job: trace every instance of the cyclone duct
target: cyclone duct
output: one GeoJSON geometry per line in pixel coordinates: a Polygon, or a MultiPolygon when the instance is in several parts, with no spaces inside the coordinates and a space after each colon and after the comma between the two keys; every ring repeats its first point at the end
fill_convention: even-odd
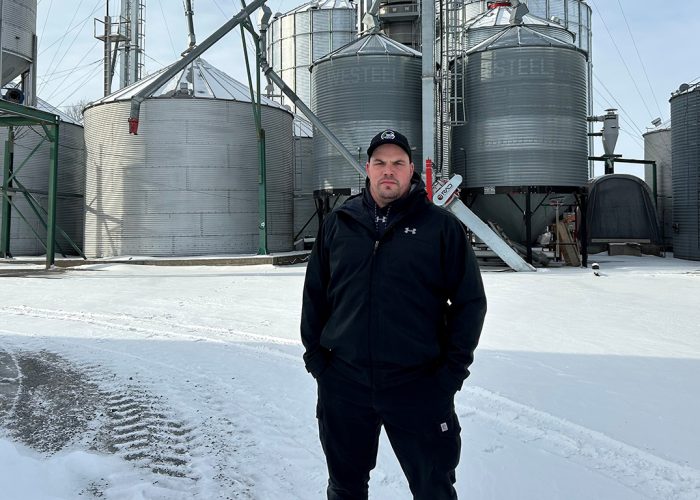
{"type": "Polygon", "coordinates": [[[28,70],[34,58],[37,0],[3,0],[4,4],[2,19],[2,64],[1,87],[28,70]]]}
{"type": "MultiPolygon", "coordinates": [[[[465,188],[495,192],[499,188],[533,186],[551,187],[554,192],[583,186],[587,179],[587,63],[585,54],[573,45],[534,30],[527,26],[511,26],[466,53],[466,94],[467,124],[452,129],[452,164],[455,172],[463,176],[465,188]]],[[[525,241],[522,216],[503,195],[480,196],[472,207],[481,217],[499,222],[512,238],[525,241]]],[[[543,230],[552,214],[548,213],[545,218],[533,220],[533,238],[543,230]]],[[[543,202],[541,198],[534,201],[535,206],[543,202]]]]}
{"type": "MultiPolygon", "coordinates": [[[[671,128],[662,128],[653,130],[643,134],[644,142],[644,159],[656,161],[656,209],[664,246],[670,250],[673,246],[673,200],[672,181],[671,128]]],[[[649,187],[654,187],[653,168],[649,165],[645,165],[645,181],[649,187]]]]}
{"type": "MultiPolygon", "coordinates": [[[[159,72],[90,105],[85,111],[87,157],[85,254],[92,257],[124,255],[182,256],[241,253],[256,253],[258,248],[258,168],[257,137],[248,88],[199,58],[143,102],[139,135],[129,135],[127,126],[132,96],[159,76],[159,72]]],[[[292,114],[273,101],[263,99],[262,124],[266,132],[268,243],[270,251],[286,251],[292,248],[292,114]]]]}
{"type": "MultiPolygon", "coordinates": [[[[358,163],[364,166],[367,160],[366,150],[372,137],[378,132],[387,128],[395,129],[404,134],[415,149],[412,155],[416,170],[421,171],[422,162],[421,135],[421,54],[380,34],[369,34],[355,41],[317,61],[312,67],[312,111],[330,128],[349,151],[357,155],[358,163]]],[[[364,180],[344,159],[320,133],[314,133],[313,148],[316,189],[348,188],[357,189],[364,187],[364,180]]]]}
{"type": "Polygon", "coordinates": [[[674,257],[691,260],[700,260],[700,85],[691,86],[683,85],[680,90],[671,97],[672,149],[673,224],[674,228],[673,241],[674,257]]]}
{"type": "MultiPolygon", "coordinates": [[[[355,9],[349,0],[316,0],[304,4],[284,14],[279,14],[271,21],[268,33],[270,40],[267,46],[267,58],[271,67],[302,100],[305,104],[309,105],[311,95],[309,66],[315,61],[348,43],[356,37],[355,9]]],[[[296,106],[282,94],[278,99],[294,111],[296,106]]]]}
{"type": "MultiPolygon", "coordinates": [[[[60,116],[56,216],[56,223],[80,249],[83,245],[85,156],[84,130],[80,124],[43,100],[38,98],[36,108],[60,116]]],[[[18,172],[17,177],[27,190],[34,192],[33,196],[45,212],[48,206],[48,196],[51,144],[44,139],[44,133],[40,126],[23,126],[15,128],[14,163],[15,169],[24,164],[18,172]],[[29,156],[37,146],[36,152],[29,156]]],[[[15,209],[11,209],[11,219],[10,252],[15,256],[33,256],[45,254],[46,229],[41,220],[32,209],[24,195],[15,195],[13,200],[24,219],[19,215],[15,209]],[[43,237],[38,239],[35,232],[43,237]]],[[[61,233],[56,231],[57,250],[66,254],[77,254],[61,233]]],[[[0,132],[0,144],[4,145],[7,138],[7,127],[1,127],[0,132]]]]}

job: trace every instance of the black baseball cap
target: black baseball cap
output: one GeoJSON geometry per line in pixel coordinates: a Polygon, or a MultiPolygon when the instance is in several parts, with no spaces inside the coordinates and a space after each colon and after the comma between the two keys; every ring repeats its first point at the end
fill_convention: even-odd
{"type": "Polygon", "coordinates": [[[386,129],[373,137],[367,150],[367,154],[368,158],[371,158],[373,151],[378,147],[385,144],[394,144],[402,148],[407,154],[410,160],[412,160],[411,148],[406,137],[400,133],[394,130],[386,129]]]}

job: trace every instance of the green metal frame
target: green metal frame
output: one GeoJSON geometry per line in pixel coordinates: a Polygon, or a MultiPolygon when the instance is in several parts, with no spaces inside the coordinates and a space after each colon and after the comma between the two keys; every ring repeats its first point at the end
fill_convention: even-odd
{"type": "Polygon", "coordinates": [[[85,258],[81,250],[61,228],[56,225],[56,213],[58,176],[59,117],[53,114],[7,101],[0,100],[0,126],[8,127],[8,139],[5,145],[2,190],[2,217],[0,231],[0,257],[10,257],[11,211],[13,207],[23,221],[27,222],[26,218],[18,209],[12,199],[14,194],[23,194],[30,207],[46,229],[46,238],[45,243],[35,230],[29,226],[46,250],[46,269],[50,268],[55,262],[56,234],[57,230],[83,258],[85,258]],[[44,193],[27,190],[17,176],[28,160],[39,148],[44,141],[50,141],[50,159],[48,185],[48,191],[44,193]],[[42,142],[33,149],[19,167],[14,168],[14,126],[40,125],[46,135],[42,142]],[[33,194],[48,194],[47,210],[43,209],[33,194]]]}
{"type": "MultiPolygon", "coordinates": [[[[256,127],[258,143],[258,157],[259,161],[258,176],[258,205],[259,255],[268,255],[267,234],[267,199],[266,176],[266,160],[265,131],[262,127],[261,83],[259,70],[256,71],[256,91],[254,91],[245,35],[245,29],[250,32],[255,42],[256,48],[256,69],[260,68],[260,62],[261,58],[259,42],[259,36],[255,31],[249,17],[240,24],[241,36],[253,111],[256,127]]],[[[241,0],[242,6],[246,8],[245,0],[241,0]]]]}

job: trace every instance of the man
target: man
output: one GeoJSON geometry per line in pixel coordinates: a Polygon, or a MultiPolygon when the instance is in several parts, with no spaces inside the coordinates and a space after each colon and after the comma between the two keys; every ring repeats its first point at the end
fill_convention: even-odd
{"type": "Polygon", "coordinates": [[[455,499],[455,470],[460,458],[460,427],[454,411],[454,396],[466,377],[478,342],[486,310],[486,301],[477,262],[461,223],[452,214],[428,202],[423,182],[414,170],[409,142],[402,134],[388,129],[374,136],[368,148],[366,189],[330,214],[323,223],[309,261],[304,288],[301,330],[306,368],[318,381],[317,413],[320,438],[329,469],[328,499],[368,499],[369,472],[375,467],[379,435],[383,425],[416,500],[455,499]]]}

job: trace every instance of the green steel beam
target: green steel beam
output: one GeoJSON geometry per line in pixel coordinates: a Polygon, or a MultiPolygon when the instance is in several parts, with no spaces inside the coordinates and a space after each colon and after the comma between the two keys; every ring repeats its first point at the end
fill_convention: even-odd
{"type": "MultiPolygon", "coordinates": [[[[37,232],[28,220],[22,213],[12,200],[11,201],[6,193],[3,193],[3,199],[7,198],[7,200],[11,205],[19,217],[25,222],[27,226],[34,234],[41,245],[46,251],[46,246],[41,235],[37,232]]],[[[31,204],[31,202],[29,202],[31,208],[34,210],[34,208],[31,204]]],[[[41,222],[45,225],[44,221],[40,219],[41,222]]]]}
{"type": "Polygon", "coordinates": [[[13,171],[9,179],[10,183],[14,179],[21,170],[44,142],[47,139],[42,137],[42,140],[37,145],[28,155],[18,167],[13,169],[13,171]]]}
{"type": "Polygon", "coordinates": [[[42,123],[32,118],[9,116],[0,116],[0,126],[27,126],[38,125],[42,123]]]}
{"type": "Polygon", "coordinates": [[[11,202],[8,189],[12,187],[12,178],[13,172],[12,166],[14,138],[14,131],[12,127],[8,127],[8,138],[5,143],[2,192],[2,217],[0,229],[0,256],[4,258],[10,257],[10,241],[11,219],[11,202]]]}
{"type": "Polygon", "coordinates": [[[58,172],[59,132],[59,127],[56,123],[53,127],[53,137],[50,137],[51,143],[49,174],[48,214],[47,240],[46,267],[48,269],[55,263],[56,205],[57,181],[58,172]]]}
{"type": "MultiPolygon", "coordinates": [[[[16,192],[24,195],[30,207],[46,231],[48,227],[47,221],[48,213],[41,205],[39,201],[31,195],[36,194],[44,196],[48,196],[48,192],[32,190],[29,190],[17,179],[18,188],[9,189],[10,192],[16,192]]],[[[57,232],[61,234],[71,246],[81,257],[86,258],[83,253],[77,245],[63,229],[58,225],[56,225],[57,232]]],[[[64,257],[66,257],[66,253],[59,243],[55,242],[59,250],[64,257]]],[[[46,250],[46,246],[43,242],[43,238],[35,232],[35,233],[46,250]]],[[[72,197],[80,197],[80,195],[69,195],[72,197]]],[[[29,222],[23,216],[23,220],[29,224],[29,222]]],[[[61,197],[59,194],[57,197],[61,197]]]]}
{"type": "Polygon", "coordinates": [[[11,115],[22,118],[26,118],[34,120],[34,124],[42,123],[53,124],[57,124],[59,120],[58,116],[38,109],[14,103],[8,101],[0,100],[0,116],[11,115]]]}
{"type": "Polygon", "coordinates": [[[268,244],[268,228],[267,205],[266,149],[266,137],[264,128],[262,128],[262,120],[261,116],[262,110],[261,98],[260,65],[260,55],[259,50],[256,50],[256,72],[257,94],[257,108],[260,126],[258,130],[259,138],[260,177],[259,188],[259,213],[260,223],[262,235],[262,241],[259,250],[259,254],[266,255],[269,253],[268,244]]]}
{"type": "MultiPolygon", "coordinates": [[[[253,85],[250,63],[248,55],[244,27],[249,24],[249,19],[242,23],[240,27],[249,88],[252,107],[256,128],[258,143],[258,157],[259,161],[258,176],[258,224],[259,244],[258,255],[268,255],[267,234],[267,214],[266,169],[265,136],[265,132],[262,127],[261,107],[260,73],[258,69],[260,64],[260,58],[259,49],[256,43],[256,74],[257,100],[253,85]]],[[[245,0],[241,0],[244,8],[245,8],[245,0]]]]}

